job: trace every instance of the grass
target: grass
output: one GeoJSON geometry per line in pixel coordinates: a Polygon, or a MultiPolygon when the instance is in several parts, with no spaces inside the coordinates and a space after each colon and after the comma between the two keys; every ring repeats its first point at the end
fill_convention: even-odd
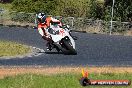
{"type": "Polygon", "coordinates": [[[22,55],[27,53],[30,52],[30,48],[24,45],[17,43],[13,42],[1,41],[0,42],[0,57],[7,56],[13,56],[22,55]]]}
{"type": "MultiPolygon", "coordinates": [[[[50,75],[30,74],[26,74],[9,77],[5,77],[4,79],[0,79],[0,88],[84,88],[80,85],[79,80],[81,78],[81,74],[77,74],[73,73],[72,74],[68,73],[62,74],[50,75]]],[[[132,80],[132,74],[126,73],[121,74],[107,73],[97,74],[91,73],[89,78],[94,79],[127,79],[132,80]]],[[[103,88],[132,88],[131,84],[130,86],[103,86],[103,88]]],[[[89,87],[85,87],[88,88],[102,88],[102,86],[87,86],[89,87]]]]}
{"type": "Polygon", "coordinates": [[[0,14],[0,23],[3,24],[8,24],[6,23],[10,24],[12,24],[7,21],[11,20],[10,13],[12,6],[12,5],[7,3],[7,4],[0,3],[0,9],[1,9],[5,10],[1,13],[3,14],[0,14]]]}
{"type": "Polygon", "coordinates": [[[8,10],[10,10],[12,6],[11,4],[4,4],[0,3],[0,8],[8,10]]]}

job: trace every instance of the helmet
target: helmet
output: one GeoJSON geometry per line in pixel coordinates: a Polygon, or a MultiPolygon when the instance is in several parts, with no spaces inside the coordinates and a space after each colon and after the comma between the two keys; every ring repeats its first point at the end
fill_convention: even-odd
{"type": "Polygon", "coordinates": [[[38,21],[41,23],[45,23],[46,19],[46,15],[43,13],[39,13],[37,17],[38,21]]]}

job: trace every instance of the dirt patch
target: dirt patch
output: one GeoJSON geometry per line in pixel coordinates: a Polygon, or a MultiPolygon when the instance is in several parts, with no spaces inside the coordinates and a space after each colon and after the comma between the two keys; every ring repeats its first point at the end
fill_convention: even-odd
{"type": "Polygon", "coordinates": [[[131,30],[126,31],[125,35],[128,36],[132,36],[132,27],[131,30]]]}
{"type": "Polygon", "coordinates": [[[26,67],[0,67],[0,78],[3,78],[9,76],[14,76],[20,74],[31,74],[29,73],[36,74],[51,75],[55,74],[64,73],[80,73],[81,75],[81,70],[82,68],[89,73],[100,73],[98,74],[103,73],[132,73],[132,67],[58,67],[60,66],[56,67],[50,67],[36,66],[37,67],[33,66],[30,66],[26,67]]]}

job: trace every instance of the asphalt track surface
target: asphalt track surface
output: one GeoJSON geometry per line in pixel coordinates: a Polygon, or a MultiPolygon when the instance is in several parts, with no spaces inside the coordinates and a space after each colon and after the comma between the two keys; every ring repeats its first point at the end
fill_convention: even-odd
{"type": "MultiPolygon", "coordinates": [[[[43,54],[42,55],[35,57],[27,57],[23,58],[3,59],[5,58],[0,59],[0,66],[33,66],[31,65],[40,66],[105,66],[103,65],[108,66],[132,66],[132,37],[116,36],[105,35],[97,34],[91,34],[74,32],[73,35],[78,36],[78,40],[74,41],[76,42],[76,47],[78,54],[76,55],[69,55],[57,54],[55,51],[51,52],[38,52],[43,54]]],[[[28,45],[40,48],[45,50],[45,42],[38,33],[37,30],[18,27],[0,27],[0,40],[6,40],[13,41],[28,45]]]]}

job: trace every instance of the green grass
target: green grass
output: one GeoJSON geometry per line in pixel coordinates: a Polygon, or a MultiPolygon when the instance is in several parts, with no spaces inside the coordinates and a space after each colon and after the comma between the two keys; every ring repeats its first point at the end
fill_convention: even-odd
{"type": "MultiPolygon", "coordinates": [[[[0,14],[2,17],[2,21],[6,20],[10,20],[10,11],[13,11],[11,10],[12,6],[12,5],[7,3],[7,4],[0,3],[0,9],[3,9],[5,11],[1,14],[0,14]]],[[[0,18],[0,20],[1,20],[1,19],[0,18]]]]}
{"type": "MultiPolygon", "coordinates": [[[[47,76],[43,75],[31,74],[19,75],[12,77],[5,77],[4,79],[0,79],[0,88],[84,88],[80,85],[79,80],[81,78],[81,74],[74,74],[76,73],[72,74],[69,73],[65,74],[64,73],[62,74],[53,75],[47,76]]],[[[92,74],[94,73],[90,74],[90,78],[93,79],[127,79],[132,80],[132,74],[127,73],[123,74],[115,74],[111,73],[103,74],[92,74]]],[[[87,86],[86,88],[132,88],[132,85],[128,86],[87,86]]]]}
{"type": "Polygon", "coordinates": [[[0,42],[0,57],[5,56],[11,56],[22,55],[27,53],[30,52],[30,48],[24,45],[17,43],[13,42],[1,41],[0,42]]]}
{"type": "Polygon", "coordinates": [[[0,3],[0,8],[7,10],[10,10],[12,6],[11,4],[4,4],[0,3]]]}

